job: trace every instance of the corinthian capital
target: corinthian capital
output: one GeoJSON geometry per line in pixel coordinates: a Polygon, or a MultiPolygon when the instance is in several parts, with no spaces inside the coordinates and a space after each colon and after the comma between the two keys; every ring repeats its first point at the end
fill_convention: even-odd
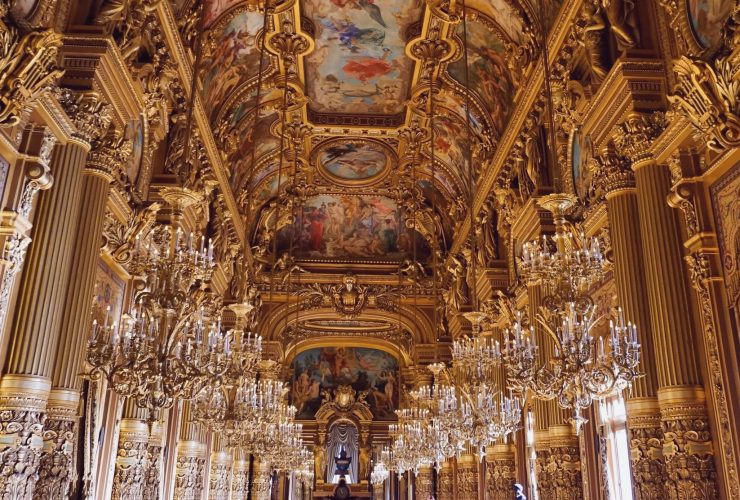
{"type": "Polygon", "coordinates": [[[633,163],[645,160],[650,156],[649,150],[653,141],[658,138],[666,127],[666,121],[664,112],[656,112],[649,114],[634,113],[629,115],[625,121],[615,127],[614,132],[614,142],[617,147],[619,154],[623,155],[630,159],[633,163]]]}
{"type": "Polygon", "coordinates": [[[120,133],[116,131],[111,131],[100,140],[96,142],[88,157],[86,168],[88,172],[104,177],[110,181],[122,173],[120,171],[122,165],[126,163],[132,151],[132,141],[124,139],[120,133]]]}
{"type": "Polygon", "coordinates": [[[109,105],[103,101],[99,94],[92,92],[75,93],[68,89],[59,89],[57,93],[59,101],[67,114],[72,120],[77,130],[76,135],[79,139],[91,145],[106,133],[111,121],[111,109],[109,105]]]}
{"type": "Polygon", "coordinates": [[[635,187],[635,177],[628,159],[617,154],[616,150],[611,146],[599,156],[592,158],[588,167],[593,172],[595,183],[608,195],[615,192],[623,190],[630,189],[635,187]]]}

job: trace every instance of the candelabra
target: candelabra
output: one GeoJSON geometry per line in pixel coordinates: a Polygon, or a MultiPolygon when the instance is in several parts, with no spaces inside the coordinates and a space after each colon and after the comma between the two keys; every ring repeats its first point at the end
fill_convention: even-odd
{"type": "Polygon", "coordinates": [[[191,399],[223,373],[232,358],[230,346],[231,338],[220,330],[220,326],[208,318],[216,303],[214,297],[200,288],[210,280],[214,266],[211,243],[206,248],[202,237],[199,250],[194,247],[192,234],[185,238],[179,228],[160,226],[152,231],[151,241],[144,246],[137,238],[133,251],[131,270],[136,277],[136,292],[130,309],[122,318],[121,325],[109,321],[107,313],[102,325],[94,321],[88,344],[86,358],[94,378],[105,377],[113,390],[126,397],[134,398],[139,406],[150,410],[150,418],[158,418],[160,410],[171,407],[176,398],[191,399]]]}
{"type": "Polygon", "coordinates": [[[531,244],[524,246],[520,266],[523,276],[531,282],[539,282],[548,293],[543,300],[544,305],[536,319],[547,336],[552,339],[553,353],[549,360],[540,366],[537,359],[539,351],[533,324],[526,331],[522,324],[522,313],[517,313],[515,322],[506,332],[502,356],[507,369],[507,376],[510,387],[521,392],[531,390],[539,399],[555,399],[562,408],[572,409],[574,413],[571,420],[577,432],[585,421],[581,412],[591,405],[594,399],[600,399],[629,387],[635,377],[639,376],[637,369],[640,357],[640,345],[637,341],[635,326],[626,321],[620,308],[614,312],[616,323],[610,321],[610,334],[607,340],[594,338],[591,332],[599,320],[596,307],[587,290],[602,278],[605,264],[597,239],[569,234],[566,229],[564,215],[574,201],[567,195],[557,194],[546,197],[541,204],[555,215],[556,233],[550,244],[544,236],[542,246],[531,244]]]}

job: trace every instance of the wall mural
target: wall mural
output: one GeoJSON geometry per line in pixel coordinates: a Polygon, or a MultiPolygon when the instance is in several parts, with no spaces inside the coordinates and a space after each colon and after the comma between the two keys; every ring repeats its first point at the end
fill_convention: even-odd
{"type": "Polygon", "coordinates": [[[292,362],[294,372],[291,401],[298,411],[296,419],[313,419],[322,402],[321,391],[335,389],[340,385],[350,385],[357,391],[367,391],[366,399],[375,418],[379,420],[395,420],[395,410],[398,406],[398,362],[392,355],[376,349],[355,347],[326,347],[310,349],[299,353],[292,362]]]}
{"type": "Polygon", "coordinates": [[[135,185],[137,181],[142,164],[144,145],[144,125],[143,120],[146,119],[142,116],[140,119],[134,120],[128,123],[125,130],[125,139],[131,141],[132,147],[132,151],[123,169],[126,174],[129,181],[135,185]]]}
{"type": "Polygon", "coordinates": [[[397,114],[404,110],[412,75],[413,63],[405,54],[404,33],[410,24],[419,20],[421,12],[420,3],[413,0],[388,0],[380,3],[369,0],[304,0],[303,5],[303,15],[313,20],[316,30],[316,48],[307,58],[307,93],[311,100],[311,109],[320,112],[337,112],[375,114],[397,114]]]}
{"type": "Polygon", "coordinates": [[[713,48],[718,46],[722,40],[722,31],[724,24],[733,8],[734,2],[725,0],[687,0],[689,18],[694,32],[702,46],[706,48],[713,48]]]}
{"type": "Polygon", "coordinates": [[[424,260],[428,255],[428,248],[422,238],[415,232],[405,229],[404,218],[395,201],[383,196],[361,195],[323,194],[308,198],[292,226],[282,228],[279,234],[278,245],[280,252],[287,251],[292,242],[294,255],[299,258],[370,260],[397,261],[409,256],[416,246],[417,256],[424,260]]]}
{"type": "Polygon", "coordinates": [[[108,324],[116,323],[120,324],[124,300],[125,282],[112,271],[103,260],[99,260],[96,272],[95,292],[92,313],[92,318],[102,325],[105,321],[107,316],[108,324]]]}
{"type": "Polygon", "coordinates": [[[383,145],[374,141],[347,139],[336,141],[331,141],[321,146],[317,156],[317,164],[328,174],[331,179],[349,181],[363,181],[374,178],[384,171],[389,162],[389,153],[383,145]]]}
{"type": "MultiPolygon", "coordinates": [[[[468,69],[469,86],[480,98],[491,117],[495,136],[500,137],[503,133],[513,106],[514,86],[505,61],[505,48],[502,42],[491,27],[487,26],[483,18],[469,16],[467,23],[468,61],[468,69]]],[[[448,74],[460,84],[464,86],[466,82],[464,57],[448,65],[448,74]]],[[[459,24],[456,34],[460,40],[464,40],[462,24],[459,24]]]]}
{"type": "MultiPolygon", "coordinates": [[[[209,41],[208,48],[204,51],[202,76],[203,92],[205,107],[211,114],[211,120],[220,108],[219,104],[242,82],[256,76],[259,65],[260,53],[257,43],[257,35],[262,28],[263,20],[263,14],[258,11],[238,12],[229,20],[214,26],[209,34],[209,41]]],[[[266,66],[269,62],[266,57],[264,63],[266,66]]]]}
{"type": "Polygon", "coordinates": [[[206,9],[204,21],[204,25],[208,27],[222,14],[234,6],[242,2],[244,0],[208,0],[206,3],[206,9]]]}
{"type": "Polygon", "coordinates": [[[593,156],[593,148],[590,135],[582,136],[579,130],[573,132],[571,151],[571,167],[575,194],[582,199],[586,199],[589,195],[592,183],[592,175],[590,170],[588,164],[593,156]]]}
{"type": "Polygon", "coordinates": [[[722,261],[724,277],[729,305],[734,312],[734,326],[736,330],[740,324],[740,175],[740,167],[736,166],[716,182],[711,188],[711,196],[716,216],[716,222],[722,261]]]}

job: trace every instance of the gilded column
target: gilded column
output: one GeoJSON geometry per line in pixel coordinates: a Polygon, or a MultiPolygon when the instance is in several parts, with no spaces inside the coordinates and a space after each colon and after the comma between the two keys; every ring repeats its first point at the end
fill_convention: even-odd
{"type": "Polygon", "coordinates": [[[137,500],[144,497],[145,483],[149,466],[149,454],[148,449],[150,440],[149,427],[146,421],[146,411],[137,407],[133,399],[127,399],[124,406],[123,416],[120,427],[112,493],[112,500],[137,500]]]}
{"type": "Polygon", "coordinates": [[[662,452],[662,433],[657,394],[658,384],[649,308],[649,302],[641,242],[639,213],[635,177],[628,160],[610,149],[596,159],[597,181],[606,194],[612,248],[614,253],[614,274],[619,304],[623,309],[626,318],[637,325],[638,338],[642,348],[640,369],[645,375],[635,380],[631,391],[627,391],[627,403],[628,427],[634,487],[637,500],[658,498],[662,493],[665,471],[662,452]]]}
{"type": "MultiPolygon", "coordinates": [[[[3,466],[0,470],[0,496],[7,498],[32,498],[37,481],[43,442],[42,431],[47,409],[54,358],[59,344],[60,325],[65,305],[65,296],[69,281],[69,271],[73,256],[72,252],[81,202],[81,182],[82,172],[91,143],[100,129],[108,124],[100,102],[95,95],[83,95],[76,97],[69,95],[66,102],[68,113],[76,122],[79,137],[62,146],[54,147],[51,160],[51,169],[54,180],[53,188],[40,194],[32,237],[33,243],[29,249],[21,279],[16,309],[11,328],[9,348],[0,385],[0,458],[3,466]]],[[[66,401],[68,397],[62,396],[55,399],[66,401]]]]}
{"type": "Polygon", "coordinates": [[[550,449],[548,471],[548,477],[553,489],[551,496],[542,497],[555,500],[573,500],[583,498],[583,486],[581,470],[579,441],[571,425],[563,424],[550,427],[550,449]]]}
{"type": "Polygon", "coordinates": [[[513,444],[509,443],[500,443],[486,449],[486,500],[509,500],[513,497],[514,487],[516,480],[515,448],[513,444]]]}
{"type": "MultiPolygon", "coordinates": [[[[425,500],[434,494],[433,487],[433,476],[434,472],[431,466],[424,466],[426,467],[421,467],[415,477],[415,498],[422,500],[425,500]]],[[[381,485],[381,492],[382,490],[382,483],[381,485]]]]}
{"type": "Polygon", "coordinates": [[[182,418],[182,425],[177,446],[175,489],[174,497],[180,500],[200,500],[203,493],[205,476],[205,467],[207,450],[204,433],[201,425],[190,421],[190,403],[186,400],[183,404],[182,418]]]}
{"type": "Polygon", "coordinates": [[[66,290],[61,326],[59,346],[56,350],[53,363],[52,386],[48,407],[47,420],[44,426],[44,451],[41,458],[39,482],[35,494],[37,499],[53,499],[66,497],[75,474],[75,456],[79,434],[79,395],[82,388],[83,355],[90,326],[91,297],[94,293],[96,267],[100,252],[100,242],[109,188],[115,169],[124,163],[128,156],[120,138],[110,135],[95,144],[89,155],[82,182],[82,191],[85,201],[82,205],[73,246],[69,284],[66,290]]]}
{"type": "Polygon", "coordinates": [[[463,453],[458,460],[457,479],[457,500],[478,500],[478,461],[476,456],[471,453],[463,453]]]}
{"type": "Polygon", "coordinates": [[[272,469],[269,463],[259,461],[255,463],[253,478],[252,493],[252,498],[255,500],[270,500],[272,477],[272,469]]]}
{"type": "Polygon", "coordinates": [[[636,179],[642,244],[652,333],[655,341],[655,356],[658,385],[658,397],[663,435],[663,450],[666,474],[665,493],[669,499],[713,497],[716,493],[716,475],[706,406],[697,354],[686,278],[684,271],[681,239],[677,215],[666,202],[671,186],[670,169],[656,163],[648,149],[651,141],[658,137],[663,129],[664,117],[657,113],[649,116],[634,114],[615,130],[615,143],[631,160],[636,179]]]}
{"type": "Polygon", "coordinates": [[[246,500],[249,490],[249,457],[241,450],[239,449],[234,451],[231,479],[231,500],[246,500]]]}
{"type": "Polygon", "coordinates": [[[161,497],[161,488],[163,452],[164,427],[161,422],[154,422],[150,424],[149,438],[147,445],[147,456],[148,462],[145,475],[143,489],[143,500],[159,500],[161,497]]]}
{"type": "Polygon", "coordinates": [[[232,465],[230,456],[218,435],[214,435],[210,463],[209,487],[208,496],[209,500],[229,500],[231,476],[231,469],[232,465]]]}
{"type": "Polygon", "coordinates": [[[454,469],[452,461],[449,459],[443,462],[439,477],[438,496],[439,500],[454,500],[454,469]]]}

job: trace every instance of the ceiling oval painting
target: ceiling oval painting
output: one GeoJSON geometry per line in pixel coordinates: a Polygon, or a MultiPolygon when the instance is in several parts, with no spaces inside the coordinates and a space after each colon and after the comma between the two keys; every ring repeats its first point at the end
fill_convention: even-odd
{"type": "Polygon", "coordinates": [[[394,155],[392,151],[381,142],[363,139],[341,139],[328,141],[317,148],[316,163],[321,173],[332,181],[342,184],[356,185],[373,182],[384,176],[387,172],[394,155]]]}
{"type": "Polygon", "coordinates": [[[387,0],[380,2],[369,0],[303,0],[303,14],[314,22],[316,46],[314,51],[306,57],[306,74],[307,92],[311,100],[311,110],[319,113],[342,114],[395,115],[403,112],[413,74],[414,62],[404,54],[406,42],[404,35],[410,25],[418,21],[422,11],[420,4],[413,0],[387,0]]]}

